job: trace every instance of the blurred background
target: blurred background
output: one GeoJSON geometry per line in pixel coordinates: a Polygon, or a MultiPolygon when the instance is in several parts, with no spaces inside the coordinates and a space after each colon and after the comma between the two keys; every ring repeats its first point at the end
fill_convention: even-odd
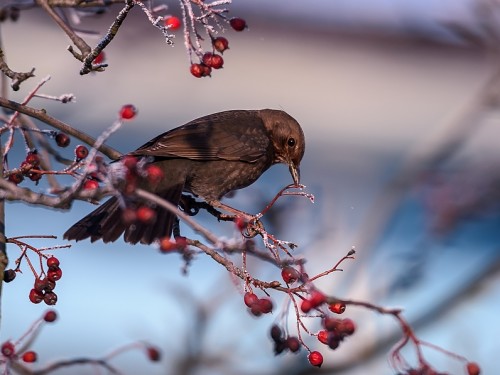
{"type": "MultiPolygon", "coordinates": [[[[52,76],[41,92],[53,95],[74,93],[77,103],[62,104],[34,98],[30,105],[47,110],[54,117],[96,136],[112,124],[122,104],[133,103],[139,110],[139,117],[125,126],[108,141],[110,145],[125,153],[156,135],[205,114],[231,109],[277,108],[285,110],[300,122],[306,135],[306,153],[301,167],[302,181],[316,197],[316,202],[285,196],[263,220],[272,234],[299,244],[296,254],[307,259],[306,267],[311,276],[332,266],[355,245],[358,259],[343,264],[344,271],[322,278],[317,286],[330,295],[403,308],[420,338],[480,363],[484,374],[498,373],[500,295],[500,244],[499,95],[500,60],[498,54],[500,4],[496,1],[310,0],[306,1],[256,0],[231,4],[231,15],[245,18],[250,28],[243,33],[225,32],[231,48],[224,54],[225,66],[210,78],[196,79],[189,74],[189,63],[179,29],[174,47],[167,46],[160,32],[152,26],[139,8],[133,10],[113,42],[105,50],[109,66],[104,73],[79,76],[80,65],[66,50],[69,40],[42,10],[24,10],[18,21],[1,23],[2,47],[12,70],[25,71],[35,67],[37,79],[52,76]]],[[[60,259],[64,277],[57,284],[59,321],[42,332],[33,345],[43,363],[65,358],[98,357],[130,341],[145,340],[163,349],[162,362],[150,363],[141,352],[130,352],[111,361],[125,373],[170,374],[298,374],[319,373],[306,362],[306,352],[275,357],[267,331],[280,312],[256,319],[248,314],[242,300],[242,287],[219,265],[201,254],[187,267],[177,254],[165,255],[153,247],[83,242],[53,253],[60,259]]],[[[351,306],[344,314],[356,321],[359,330],[337,350],[329,351],[313,337],[306,342],[326,355],[322,374],[391,374],[386,355],[401,335],[394,319],[351,306]]],[[[62,235],[69,226],[96,207],[78,201],[69,213],[12,203],[7,204],[6,233],[9,237],[28,234],[55,234],[58,240],[38,242],[39,247],[63,244],[62,235]]],[[[1,341],[19,337],[45,309],[27,300],[34,279],[25,266],[23,275],[3,287],[1,341]]],[[[259,212],[280,188],[291,182],[286,166],[274,166],[256,183],[238,193],[226,202],[250,212],[259,212]]],[[[424,352],[436,370],[453,374],[465,374],[463,362],[429,349],[424,352]]],[[[121,8],[116,5],[97,18],[81,18],[80,29],[104,32],[121,8]]],[[[250,273],[269,280],[280,279],[278,270],[254,260],[249,265],[250,273]]],[[[232,225],[201,216],[202,223],[223,237],[237,236],[232,225]]],[[[37,80],[26,81],[10,98],[20,102],[37,80]]],[[[78,366],[59,373],[85,374],[96,369],[78,366]]],[[[169,1],[169,12],[180,17],[179,3],[169,1]]],[[[18,248],[8,246],[10,260],[16,259],[18,248]]],[[[279,308],[283,297],[275,292],[272,297],[279,308]]],[[[311,321],[312,332],[321,328],[311,321]]],[[[293,316],[288,320],[293,333],[293,316]]],[[[411,362],[413,351],[406,351],[411,362]]]]}

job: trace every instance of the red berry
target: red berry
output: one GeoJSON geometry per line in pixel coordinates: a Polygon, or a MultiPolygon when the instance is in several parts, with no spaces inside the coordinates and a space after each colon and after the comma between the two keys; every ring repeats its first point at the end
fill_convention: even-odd
{"type": "Polygon", "coordinates": [[[301,346],[300,342],[297,337],[291,336],[286,339],[285,344],[289,349],[290,351],[295,353],[296,352],[300,350],[301,346]]]}
{"type": "Polygon", "coordinates": [[[39,291],[34,288],[30,290],[29,297],[29,298],[32,303],[37,304],[42,302],[44,298],[44,293],[41,291],[39,291]]]}
{"type": "Polygon", "coordinates": [[[310,352],[308,359],[311,365],[317,367],[321,367],[321,366],[323,363],[323,357],[321,353],[317,351],[310,352]]]}
{"type": "Polygon", "coordinates": [[[329,332],[326,330],[322,330],[318,332],[317,337],[320,342],[326,345],[328,345],[328,338],[329,332]]]}
{"type": "Polygon", "coordinates": [[[340,320],[330,317],[325,317],[323,320],[323,326],[326,330],[330,331],[334,331],[335,330],[339,327],[340,323],[340,320]]]}
{"type": "Polygon", "coordinates": [[[27,174],[28,178],[32,181],[36,182],[40,180],[42,178],[42,174],[41,173],[31,172],[27,174]]]}
{"type": "Polygon", "coordinates": [[[176,247],[177,249],[182,250],[186,248],[188,244],[187,241],[186,237],[181,236],[177,236],[176,238],[175,236],[175,241],[176,247]]]}
{"type": "Polygon", "coordinates": [[[87,147],[82,145],[80,145],[75,148],[75,155],[78,160],[79,160],[83,159],[87,157],[89,153],[89,151],[87,147]]]}
{"type": "Polygon", "coordinates": [[[153,184],[158,184],[164,176],[163,172],[161,168],[155,165],[148,165],[146,168],[146,172],[148,181],[153,184]]]}
{"type": "Polygon", "coordinates": [[[156,362],[160,360],[161,359],[161,355],[159,350],[158,349],[151,346],[148,346],[147,349],[147,353],[148,357],[151,361],[156,362]]]}
{"type": "Polygon", "coordinates": [[[37,353],[33,351],[28,351],[24,353],[23,352],[22,359],[23,361],[28,363],[32,363],[36,361],[37,359],[37,353]]]}
{"type": "Polygon", "coordinates": [[[203,69],[203,76],[211,76],[211,69],[212,71],[211,67],[207,66],[203,64],[201,64],[201,65],[203,69]]]}
{"type": "Polygon", "coordinates": [[[190,71],[193,76],[199,78],[204,76],[204,68],[202,64],[197,63],[193,63],[190,67],[190,71]]]}
{"type": "Polygon", "coordinates": [[[156,215],[155,211],[151,208],[147,206],[140,206],[137,210],[136,212],[137,220],[144,223],[151,223],[155,220],[156,216],[156,215]]]}
{"type": "Polygon", "coordinates": [[[29,152],[26,157],[25,162],[26,160],[26,163],[30,164],[34,167],[36,167],[40,164],[40,160],[38,154],[34,152],[29,152]]]}
{"type": "Polygon", "coordinates": [[[342,319],[340,322],[339,331],[344,334],[347,335],[352,335],[355,331],[356,327],[354,322],[350,319],[342,319]]]}
{"type": "Polygon", "coordinates": [[[261,298],[263,299],[259,299],[257,303],[259,306],[260,311],[264,314],[266,314],[272,312],[273,306],[273,304],[271,300],[267,298],[261,298]]]}
{"type": "Polygon", "coordinates": [[[24,179],[24,178],[21,172],[16,171],[16,172],[11,173],[8,177],[8,180],[13,183],[17,185],[23,181],[24,179]]]}
{"type": "Polygon", "coordinates": [[[84,183],[83,185],[83,189],[86,190],[94,190],[98,188],[99,187],[99,183],[95,180],[91,179],[87,179],[84,183]]]}
{"type": "Polygon", "coordinates": [[[254,293],[250,292],[246,292],[244,296],[244,302],[247,307],[251,308],[252,306],[253,305],[257,303],[259,299],[254,293]]]}
{"type": "Polygon", "coordinates": [[[211,68],[218,69],[222,68],[223,64],[223,58],[219,55],[208,52],[203,55],[202,60],[203,64],[211,68]]]}
{"type": "Polygon", "coordinates": [[[226,38],[222,37],[218,37],[214,39],[212,43],[214,47],[218,52],[223,53],[225,50],[229,49],[228,41],[226,38]]]}
{"type": "Polygon", "coordinates": [[[48,305],[55,305],[57,302],[57,295],[53,292],[46,292],[44,296],[44,302],[48,305]]]}
{"type": "Polygon", "coordinates": [[[177,247],[175,243],[170,240],[170,237],[166,236],[168,237],[163,237],[160,241],[159,245],[162,252],[169,252],[177,249],[177,247]]]}
{"type": "Polygon", "coordinates": [[[48,323],[54,322],[57,318],[57,313],[53,310],[48,310],[44,315],[43,319],[44,319],[45,322],[50,322],[48,323]]]}
{"type": "Polygon", "coordinates": [[[220,69],[223,67],[224,61],[221,55],[213,54],[211,58],[211,63],[210,67],[216,69],[220,69]]]}
{"type": "Polygon", "coordinates": [[[244,30],[247,27],[246,22],[244,19],[240,18],[233,18],[230,20],[230,24],[231,26],[234,30],[239,32],[244,30]]]}
{"type": "Polygon", "coordinates": [[[479,375],[480,373],[480,368],[478,364],[474,362],[470,362],[468,363],[467,364],[467,371],[468,375],[479,375]]]}
{"type": "Polygon", "coordinates": [[[244,218],[240,216],[236,216],[234,219],[234,223],[238,230],[241,232],[247,227],[247,222],[244,218]]]}
{"type": "Polygon", "coordinates": [[[317,290],[315,290],[311,293],[310,300],[313,307],[317,307],[324,303],[326,300],[326,299],[325,295],[321,292],[317,290]]]}
{"type": "Polygon", "coordinates": [[[83,187],[83,189],[86,190],[94,190],[98,188],[99,188],[99,182],[93,179],[88,179],[84,182],[83,187]]]}
{"type": "Polygon", "coordinates": [[[294,268],[289,266],[282,268],[281,275],[283,279],[287,284],[291,284],[297,281],[300,276],[300,273],[294,268]]]}
{"type": "Polygon", "coordinates": [[[106,57],[104,51],[102,51],[94,58],[93,63],[94,64],[100,64],[104,62],[106,57]]]}
{"type": "Polygon", "coordinates": [[[3,280],[4,282],[8,283],[14,280],[16,276],[16,272],[12,269],[8,269],[4,271],[3,280]]]}
{"type": "Polygon", "coordinates": [[[138,111],[137,110],[135,106],[131,104],[127,104],[122,107],[119,113],[120,118],[123,120],[128,120],[132,119],[136,116],[138,111]]]}
{"type": "Polygon", "coordinates": [[[70,140],[69,136],[64,133],[57,133],[55,137],[56,144],[60,147],[66,147],[70,144],[70,140]]]}
{"type": "Polygon", "coordinates": [[[340,302],[336,302],[329,305],[329,310],[337,314],[341,314],[345,311],[346,307],[346,306],[344,303],[340,302]]]}
{"type": "Polygon", "coordinates": [[[14,356],[15,354],[15,347],[13,343],[9,341],[7,341],[3,343],[0,350],[3,355],[8,358],[10,358],[14,356]]]}
{"type": "Polygon", "coordinates": [[[164,22],[165,24],[165,26],[169,27],[169,29],[174,31],[180,28],[181,24],[181,20],[178,17],[174,16],[169,16],[171,17],[167,17],[164,22]]]}
{"type": "Polygon", "coordinates": [[[47,274],[47,278],[50,280],[55,282],[56,281],[60,280],[62,276],[62,270],[59,268],[58,268],[54,270],[49,270],[47,274]]]}
{"type": "Polygon", "coordinates": [[[307,299],[303,300],[302,299],[301,305],[301,309],[304,313],[308,313],[313,307],[311,301],[307,299]]]}

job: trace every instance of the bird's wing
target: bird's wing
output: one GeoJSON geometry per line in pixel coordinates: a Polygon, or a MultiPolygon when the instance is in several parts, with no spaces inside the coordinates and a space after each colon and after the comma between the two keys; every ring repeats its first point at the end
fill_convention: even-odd
{"type": "Polygon", "coordinates": [[[129,155],[181,158],[186,158],[194,160],[235,160],[249,162],[254,162],[266,154],[270,142],[262,120],[254,111],[229,111],[203,117],[160,135],[140,147],[129,155]]]}

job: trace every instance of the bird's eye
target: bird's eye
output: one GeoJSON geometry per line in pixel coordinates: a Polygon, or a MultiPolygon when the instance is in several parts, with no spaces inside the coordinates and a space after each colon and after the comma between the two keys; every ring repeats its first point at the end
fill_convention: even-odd
{"type": "Polygon", "coordinates": [[[296,143],[295,139],[293,138],[289,138],[287,141],[287,145],[290,147],[294,147],[296,143]]]}

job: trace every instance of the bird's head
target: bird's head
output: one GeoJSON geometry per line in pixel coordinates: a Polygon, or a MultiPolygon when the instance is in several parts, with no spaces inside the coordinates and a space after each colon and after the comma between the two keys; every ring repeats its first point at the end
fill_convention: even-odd
{"type": "Polygon", "coordinates": [[[274,158],[273,163],[282,163],[288,165],[294,182],[297,186],[300,182],[300,163],[304,154],[305,148],[305,141],[304,134],[298,122],[284,111],[276,110],[266,109],[259,112],[271,139],[274,151],[274,158]]]}

